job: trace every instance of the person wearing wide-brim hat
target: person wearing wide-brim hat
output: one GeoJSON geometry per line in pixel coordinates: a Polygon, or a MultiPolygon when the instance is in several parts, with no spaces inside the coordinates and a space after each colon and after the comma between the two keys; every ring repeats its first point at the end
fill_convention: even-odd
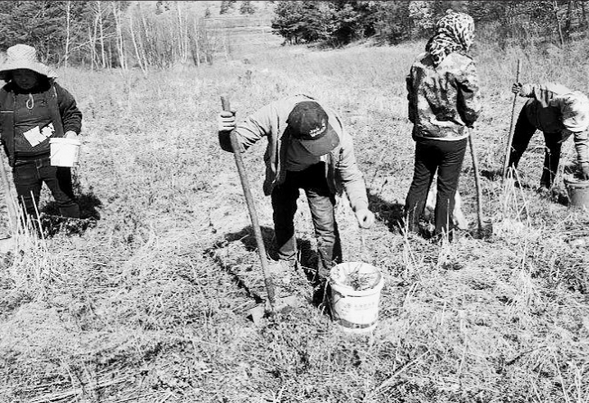
{"type": "Polygon", "coordinates": [[[27,216],[36,218],[42,185],[46,184],[58,205],[60,214],[67,217],[79,218],[80,210],[73,193],[70,168],[52,166],[50,160],[49,138],[57,137],[76,138],[81,131],[82,115],[73,96],[54,80],[57,76],[51,68],[38,60],[35,48],[24,44],[17,44],[7,49],[5,62],[0,67],[0,78],[7,83],[0,89],[0,138],[12,170],[14,183],[20,203],[27,216]]]}
{"type": "Polygon", "coordinates": [[[542,131],[545,139],[545,157],[539,191],[546,191],[552,187],[559,164],[562,145],[569,137],[573,136],[577,155],[578,174],[583,179],[589,179],[589,141],[588,137],[589,121],[589,98],[581,92],[572,90],[563,85],[555,83],[549,83],[542,85],[514,83],[512,87],[512,92],[521,96],[529,98],[521,110],[515,127],[508,165],[516,169],[520,160],[536,130],[542,131]]]}

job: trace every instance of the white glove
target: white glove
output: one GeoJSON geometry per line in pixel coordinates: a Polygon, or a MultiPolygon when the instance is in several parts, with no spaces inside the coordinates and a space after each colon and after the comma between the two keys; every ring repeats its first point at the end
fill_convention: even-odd
{"type": "Polygon", "coordinates": [[[355,213],[359,226],[366,229],[371,227],[374,223],[375,219],[374,215],[370,210],[366,209],[361,209],[355,212],[355,213]]]}
{"type": "Polygon", "coordinates": [[[221,111],[218,116],[218,132],[230,131],[236,128],[236,123],[235,112],[229,111],[221,111]]]}
{"type": "Polygon", "coordinates": [[[75,132],[70,130],[70,131],[65,132],[64,137],[65,138],[72,138],[74,139],[78,137],[78,136],[75,132]]]}

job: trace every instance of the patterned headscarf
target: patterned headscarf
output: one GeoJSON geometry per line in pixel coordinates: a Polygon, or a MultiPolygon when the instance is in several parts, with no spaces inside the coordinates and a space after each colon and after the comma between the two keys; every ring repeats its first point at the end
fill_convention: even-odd
{"type": "Polygon", "coordinates": [[[435,32],[434,36],[429,40],[426,46],[426,51],[430,53],[432,57],[434,65],[437,67],[450,53],[458,51],[468,51],[473,42],[474,34],[474,20],[470,15],[463,13],[458,13],[448,9],[445,16],[436,23],[435,32]]]}

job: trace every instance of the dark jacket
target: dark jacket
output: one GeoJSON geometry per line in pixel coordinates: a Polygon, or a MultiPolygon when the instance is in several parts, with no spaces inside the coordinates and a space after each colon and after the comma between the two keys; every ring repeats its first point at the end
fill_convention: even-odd
{"type": "MultiPolygon", "coordinates": [[[[47,89],[43,92],[50,111],[55,132],[51,137],[63,137],[65,132],[72,131],[79,135],[82,124],[82,114],[78,108],[74,97],[65,89],[53,80],[49,80],[47,89]]],[[[10,82],[0,89],[0,138],[5,152],[8,157],[10,167],[14,165],[15,160],[14,139],[14,121],[15,91],[14,84],[10,82]]]]}

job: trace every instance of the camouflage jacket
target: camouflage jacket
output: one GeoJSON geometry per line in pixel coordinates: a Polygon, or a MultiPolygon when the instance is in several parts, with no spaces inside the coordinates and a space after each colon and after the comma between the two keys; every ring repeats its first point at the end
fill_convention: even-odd
{"type": "Polygon", "coordinates": [[[434,66],[430,54],[426,52],[418,56],[411,67],[410,72],[406,79],[408,94],[408,108],[409,120],[414,124],[413,131],[414,138],[431,138],[443,140],[459,140],[468,136],[465,126],[471,127],[478,118],[482,108],[476,68],[474,61],[468,56],[455,52],[448,55],[436,69],[434,66]]]}
{"type": "MultiPolygon", "coordinates": [[[[263,188],[265,195],[270,195],[275,187],[284,182],[286,174],[286,154],[291,138],[285,134],[287,117],[298,102],[314,99],[305,95],[296,95],[275,101],[261,108],[236,125],[235,133],[241,148],[246,150],[264,137],[268,140],[264,159],[266,167],[266,174],[263,188]]],[[[340,138],[340,144],[328,154],[321,157],[322,161],[326,162],[326,178],[331,191],[335,194],[345,191],[353,211],[368,208],[368,201],[364,179],[356,161],[352,139],[333,110],[323,107],[327,113],[330,124],[340,138]]],[[[220,147],[226,151],[233,151],[229,137],[229,132],[219,132],[220,147]]]]}
{"type": "MultiPolygon", "coordinates": [[[[530,123],[549,137],[555,138],[562,143],[570,137],[571,132],[567,131],[562,121],[562,104],[559,96],[574,92],[561,84],[548,83],[545,85],[523,84],[520,96],[530,98],[523,107],[522,113],[525,113],[530,123]]],[[[589,163],[589,133],[587,130],[574,133],[574,142],[577,155],[577,161],[580,163],[589,163]]]]}

